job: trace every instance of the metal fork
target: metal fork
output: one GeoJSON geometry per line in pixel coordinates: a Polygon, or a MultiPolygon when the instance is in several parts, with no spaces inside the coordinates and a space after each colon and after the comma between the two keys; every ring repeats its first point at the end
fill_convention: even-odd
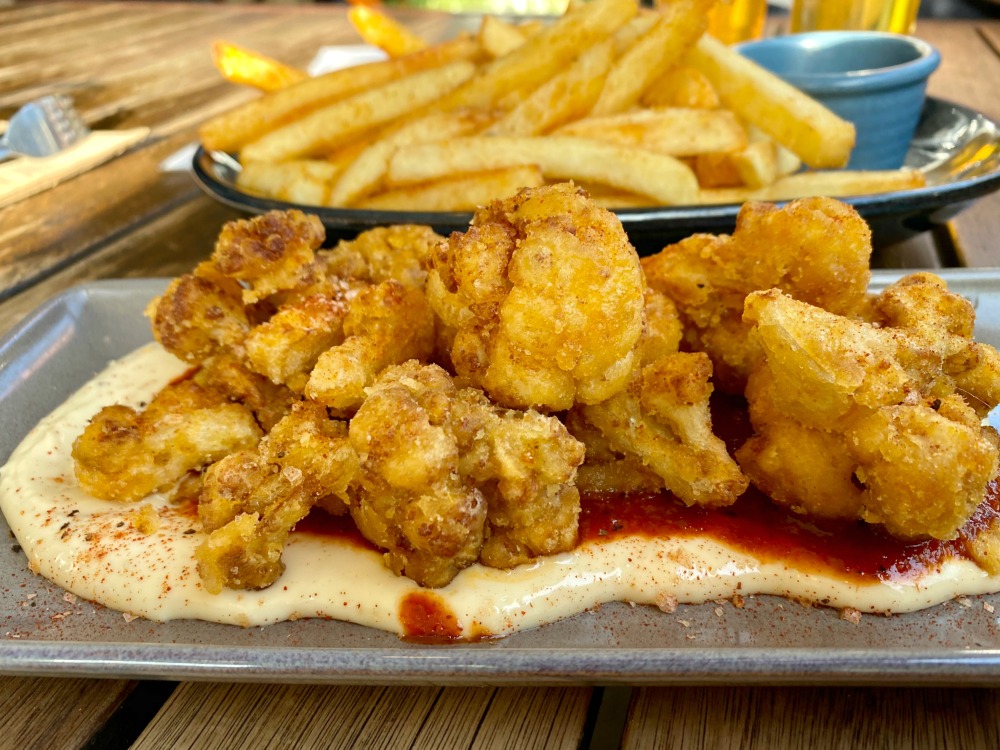
{"type": "Polygon", "coordinates": [[[73,145],[88,135],[90,131],[75,108],[70,97],[63,95],[50,95],[30,102],[19,109],[10,120],[6,131],[0,138],[0,161],[20,155],[36,157],[45,157],[61,151],[73,145]]]}

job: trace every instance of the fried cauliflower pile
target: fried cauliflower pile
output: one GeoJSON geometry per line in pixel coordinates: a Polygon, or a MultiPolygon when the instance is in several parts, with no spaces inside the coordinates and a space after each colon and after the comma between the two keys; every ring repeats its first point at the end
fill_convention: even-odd
{"type": "Polygon", "coordinates": [[[1000,357],[994,348],[972,342],[974,312],[970,302],[948,291],[940,279],[926,272],[910,275],[885,290],[872,302],[871,321],[843,318],[775,291],[755,292],[747,298],[745,319],[753,325],[753,338],[761,350],[747,384],[747,398],[756,435],[739,449],[737,458],[754,483],[778,502],[815,517],[856,518],[883,525],[893,536],[903,539],[954,538],[981,501],[988,482],[997,475],[1000,437],[981,421],[1000,398],[1000,357]]]}
{"type": "MultiPolygon", "coordinates": [[[[1000,438],[980,420],[1000,399],[1000,354],[972,340],[973,308],[928,273],[908,277],[873,299],[868,295],[870,234],[853,209],[829,199],[807,199],[779,208],[761,204],[745,205],[733,236],[696,235],[640,262],[616,217],[569,183],[524,191],[478,210],[467,232],[444,238],[419,225],[374,229],[326,250],[320,220],[291,210],[226,225],[210,258],[174,282],[147,310],[157,341],[192,367],[189,376],[163,389],[142,412],[114,405],[99,412],[73,446],[80,485],[95,497],[129,502],[180,485],[196,495],[204,540],[197,551],[198,568],[206,590],[265,588],[279,578],[288,535],[313,508],[350,516],[363,536],[383,550],[387,567],[425,586],[442,587],[474,562],[505,569],[576,546],[581,492],[668,491],[688,505],[729,506],[753,483],[794,512],[866,520],[904,539],[955,537],[996,474],[1000,438]],[[728,393],[745,393],[755,433],[733,456],[713,430],[710,402],[715,382],[728,393]]],[[[998,539],[969,540],[981,560],[1000,558],[998,539]]]]}
{"type": "Polygon", "coordinates": [[[871,234],[867,225],[852,207],[831,199],[813,198],[796,201],[781,209],[766,203],[746,203],[739,214],[733,235],[696,234],[644,259],[642,265],[649,286],[675,301],[683,322],[686,349],[707,352],[714,364],[714,382],[720,389],[733,394],[743,393],[756,346],[748,336],[752,324],[743,320],[744,301],[749,293],[777,288],[796,299],[847,317],[860,315],[865,308],[870,277],[871,234]]]}

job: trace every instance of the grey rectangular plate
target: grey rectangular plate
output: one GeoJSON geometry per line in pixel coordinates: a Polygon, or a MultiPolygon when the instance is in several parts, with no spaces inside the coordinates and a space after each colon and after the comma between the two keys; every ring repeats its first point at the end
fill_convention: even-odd
{"type": "MultiPolygon", "coordinates": [[[[13,674],[330,683],[539,684],[804,683],[1000,685],[1000,611],[1000,596],[976,597],[910,615],[864,616],[858,625],[839,619],[835,611],[804,606],[774,597],[751,597],[741,610],[728,603],[686,606],[669,615],[654,608],[614,604],[544,627],[487,642],[431,645],[402,641],[392,634],[340,622],[309,620],[248,629],[193,621],[155,623],[142,619],[127,621],[120,613],[73,598],[29,571],[4,520],[0,519],[0,672],[13,674]]],[[[107,363],[151,339],[142,308],[166,284],[161,279],[96,282],[70,290],[41,307],[0,342],[0,464],[35,423],[107,363]]],[[[1000,270],[942,272],[952,288],[972,299],[978,309],[977,338],[1000,346],[1000,270]]],[[[876,272],[874,288],[881,287],[899,273],[876,272]]]]}

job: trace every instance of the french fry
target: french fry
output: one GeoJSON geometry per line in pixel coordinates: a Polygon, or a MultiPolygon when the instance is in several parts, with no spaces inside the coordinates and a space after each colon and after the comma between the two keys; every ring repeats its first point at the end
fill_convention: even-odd
{"type": "Polygon", "coordinates": [[[616,189],[596,183],[581,182],[577,183],[581,188],[585,189],[593,200],[603,207],[612,210],[634,208],[647,208],[657,206],[656,202],[649,197],[616,189]]]}
{"type": "Polygon", "coordinates": [[[232,152],[238,151],[246,144],[281,126],[333,102],[385,84],[416,72],[435,68],[457,61],[474,59],[480,52],[479,44],[467,36],[461,36],[443,43],[400,58],[361,65],[310,78],[247,103],[207,121],[199,130],[200,139],[205,149],[232,152]]]}
{"type": "Polygon", "coordinates": [[[306,75],[249,51],[218,47],[220,59],[246,60],[242,67],[220,68],[227,79],[274,90],[203,125],[201,135],[205,149],[237,152],[246,169],[239,179],[241,189],[283,200],[329,206],[429,210],[472,210],[490,186],[506,194],[512,190],[510,180],[543,181],[572,180],[588,189],[602,205],[618,208],[751,200],[784,200],[807,195],[847,196],[911,188],[923,183],[920,175],[905,171],[870,173],[827,171],[845,163],[853,146],[854,128],[811,98],[703,33],[711,0],[665,0],[652,9],[640,8],[638,0],[570,0],[566,13],[551,23],[516,23],[486,16],[475,38],[465,35],[430,47],[389,16],[368,7],[350,12],[361,37],[400,57],[289,83],[285,78],[306,75]]]}
{"type": "Polygon", "coordinates": [[[212,56],[214,64],[226,80],[233,83],[251,86],[265,92],[275,91],[308,78],[308,73],[272,59],[256,52],[222,41],[215,41],[212,46],[212,56]]]}
{"type": "Polygon", "coordinates": [[[651,197],[665,205],[687,204],[698,200],[698,185],[694,173],[686,165],[670,156],[591,139],[555,135],[532,137],[467,137],[434,144],[423,144],[397,151],[391,159],[386,182],[393,185],[421,182],[469,171],[484,171],[528,164],[537,164],[547,179],[588,181],[651,197]]]}
{"type": "Polygon", "coordinates": [[[387,210],[414,210],[415,205],[425,211],[472,211],[492,200],[505,198],[515,194],[521,187],[536,187],[545,183],[539,168],[530,164],[486,172],[456,175],[425,183],[389,190],[358,202],[356,208],[387,210]]]}
{"type": "Polygon", "coordinates": [[[598,139],[629,146],[639,147],[677,157],[684,157],[716,152],[726,152],[744,148],[747,144],[746,130],[729,110],[670,109],[634,110],[616,115],[588,118],[572,122],[559,129],[559,134],[598,139]]]}
{"type": "Polygon", "coordinates": [[[770,141],[773,145],[775,156],[775,168],[776,178],[792,174],[798,172],[802,166],[802,160],[787,148],[776,142],[765,133],[755,126],[745,123],[748,136],[751,142],[764,141],[770,141]]]}
{"type": "Polygon", "coordinates": [[[678,66],[668,70],[648,87],[641,96],[640,103],[643,107],[653,108],[674,107],[704,109],[717,109],[720,105],[719,97],[711,83],[701,71],[689,66],[678,66]]]}
{"type": "Polygon", "coordinates": [[[617,30],[612,36],[613,49],[616,59],[626,52],[644,35],[649,31],[659,18],[659,14],[651,12],[641,12],[617,30]]]}
{"type": "Polygon", "coordinates": [[[502,57],[525,43],[525,34],[515,25],[492,15],[485,15],[481,22],[477,37],[480,44],[484,51],[493,58],[502,57]]]}
{"type": "Polygon", "coordinates": [[[279,161],[317,154],[370,128],[381,125],[405,113],[410,112],[437,99],[471,77],[476,67],[468,61],[459,61],[413,74],[316,110],[305,116],[271,131],[242,149],[241,158],[245,161],[279,161]]]}
{"type": "Polygon", "coordinates": [[[456,108],[461,106],[490,107],[511,91],[533,89],[557,73],[582,50],[609,36],[638,12],[636,0],[593,0],[574,11],[567,13],[552,24],[529,38],[519,47],[487,64],[481,73],[448,96],[441,104],[441,108],[456,108]]]}
{"type": "Polygon", "coordinates": [[[523,21],[517,24],[517,28],[526,40],[527,39],[542,31],[545,27],[545,23],[542,19],[536,18],[523,21]]]}
{"type": "Polygon", "coordinates": [[[882,171],[845,170],[835,171],[808,171],[786,176],[761,189],[733,188],[701,191],[701,200],[705,203],[741,203],[749,200],[780,201],[812,196],[847,197],[914,189],[924,186],[926,182],[923,174],[917,170],[901,169],[882,171]]]}
{"type": "Polygon", "coordinates": [[[737,169],[731,153],[727,152],[699,154],[693,161],[692,167],[703,190],[708,189],[735,188],[746,188],[737,169]]]}
{"type": "Polygon", "coordinates": [[[280,163],[252,162],[244,165],[237,178],[237,185],[241,190],[260,195],[303,205],[324,205],[328,199],[332,183],[339,173],[340,167],[333,163],[322,160],[295,160],[280,163]]]}
{"type": "Polygon", "coordinates": [[[636,104],[647,87],[680,59],[686,50],[704,33],[707,26],[706,12],[716,0],[676,0],[663,9],[660,16],[650,29],[618,59],[608,75],[606,84],[599,99],[592,110],[593,115],[606,115],[621,112],[636,104]]]}
{"type": "Polygon", "coordinates": [[[398,57],[418,51],[427,47],[427,42],[391,17],[370,6],[362,5],[352,5],[347,12],[348,19],[365,41],[380,48],[392,57],[398,57]]]}
{"type": "Polygon", "coordinates": [[[778,178],[776,149],[773,141],[767,140],[759,140],[749,144],[744,148],[732,153],[732,160],[743,184],[751,188],[762,188],[771,184],[778,178]]]}
{"type": "Polygon", "coordinates": [[[381,183],[386,173],[390,159],[397,149],[419,143],[438,141],[475,132],[489,123],[491,117],[486,113],[476,110],[460,110],[451,112],[435,112],[411,122],[403,124],[391,133],[369,145],[340,174],[330,194],[329,206],[348,206],[374,191],[381,183]]]}
{"type": "Polygon", "coordinates": [[[487,133],[491,135],[535,135],[547,132],[564,123],[586,114],[597,100],[604,85],[606,74],[612,63],[612,44],[610,40],[605,40],[585,50],[570,67],[552,78],[526,97],[510,112],[490,128],[487,133]]]}
{"type": "Polygon", "coordinates": [[[709,36],[704,34],[688,52],[686,60],[706,75],[718,93],[722,103],[742,118],[756,126],[796,154],[809,166],[818,169],[843,167],[848,161],[854,144],[855,132],[852,124],[840,118],[824,106],[770,72],[709,36]]]}

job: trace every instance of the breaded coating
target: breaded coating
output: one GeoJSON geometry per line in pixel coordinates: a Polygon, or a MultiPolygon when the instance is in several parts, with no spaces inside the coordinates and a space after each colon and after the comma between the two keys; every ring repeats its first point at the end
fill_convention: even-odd
{"type": "Polygon", "coordinates": [[[842,315],[857,316],[864,310],[870,273],[871,235],[868,226],[852,207],[829,198],[809,198],[793,201],[783,208],[757,202],[745,203],[739,212],[733,236],[696,234],[641,260],[648,284],[674,300],[684,321],[687,349],[706,352],[714,362],[714,383],[724,392],[742,393],[754,353],[748,325],[742,321],[744,300],[750,292],[777,288],[797,299],[842,315]]]}
{"type": "Polygon", "coordinates": [[[277,422],[287,415],[294,403],[301,398],[285,386],[272,383],[269,379],[248,369],[240,359],[229,353],[223,353],[205,360],[191,378],[198,384],[217,391],[230,401],[240,403],[251,411],[265,432],[270,431],[277,422]]]}
{"type": "Polygon", "coordinates": [[[606,492],[631,492],[669,489],[689,504],[729,505],[745,490],[748,483],[720,440],[712,432],[710,405],[712,364],[705,354],[677,353],[682,334],[678,313],[671,299],[649,287],[645,294],[645,326],[639,349],[641,365],[624,391],[599,404],[573,408],[565,419],[570,432],[586,445],[587,458],[578,475],[577,486],[583,491],[606,492]]]}
{"type": "Polygon", "coordinates": [[[360,459],[361,472],[350,511],[362,535],[386,551],[386,564],[398,575],[405,575],[425,586],[439,587],[447,584],[459,571],[477,561],[484,537],[487,510],[485,498],[473,483],[464,481],[458,468],[463,449],[450,425],[450,411],[456,387],[443,369],[411,363],[387,370],[370,389],[369,396],[350,423],[350,441],[360,459]]]}
{"type": "Polygon", "coordinates": [[[944,360],[942,377],[946,378],[945,393],[957,388],[980,417],[984,417],[1000,399],[1000,355],[995,348],[972,341],[976,312],[970,301],[956,294],[948,293],[945,281],[931,273],[923,272],[908,275],[873,298],[869,315],[874,322],[885,327],[904,328],[925,342],[932,342],[938,351],[936,355],[944,360]]]}
{"type": "Polygon", "coordinates": [[[947,290],[943,281],[930,274],[915,274],[890,287],[873,301],[872,308],[881,320],[875,324],[849,319],[795,300],[775,289],[748,296],[745,316],[762,351],[748,382],[746,393],[755,435],[736,452],[740,465],[756,486],[790,509],[821,517],[857,518],[882,525],[893,535],[904,539],[953,538],[982,500],[987,483],[997,475],[999,439],[995,430],[981,425],[980,412],[996,405],[994,386],[968,392],[957,383],[997,357],[990,347],[972,342],[973,312],[970,304],[947,290]]]}
{"type": "Polygon", "coordinates": [[[387,564],[398,574],[405,575],[426,586],[441,587],[481,556],[486,564],[509,567],[539,555],[568,550],[576,544],[579,497],[571,481],[583,456],[583,446],[573,439],[557,419],[536,413],[508,410],[493,406],[477,388],[458,388],[452,378],[440,367],[412,361],[387,369],[370,389],[368,397],[350,423],[350,439],[361,460],[361,474],[351,513],[364,536],[387,551],[387,564]]]}
{"type": "Polygon", "coordinates": [[[250,411],[240,404],[232,403],[218,392],[202,387],[190,380],[183,380],[160,391],[141,413],[124,405],[107,406],[100,410],[73,444],[72,453],[77,478],[85,491],[98,498],[123,502],[137,500],[154,492],[168,489],[191,470],[199,469],[235,451],[251,448],[257,444],[262,433],[250,411]]]}
{"type": "Polygon", "coordinates": [[[474,477],[480,482],[488,482],[482,487],[488,499],[488,533],[480,557],[481,562],[492,567],[506,568],[527,562],[540,555],[548,555],[573,549],[578,541],[579,493],[574,481],[577,469],[584,459],[585,447],[571,436],[559,420],[536,411],[502,410],[492,407],[486,430],[489,460],[474,477]]]}
{"type": "Polygon", "coordinates": [[[343,278],[351,278],[376,283],[393,279],[407,286],[423,289],[432,250],[446,239],[427,226],[419,225],[395,225],[371,229],[361,233],[354,240],[343,240],[331,251],[320,251],[317,255],[328,275],[343,278]]]}
{"type": "Polygon", "coordinates": [[[987,520],[983,525],[976,528],[969,533],[964,529],[960,533],[968,553],[978,566],[991,575],[1000,575],[1000,519],[995,515],[987,520]]]}
{"type": "Polygon", "coordinates": [[[250,219],[225,223],[217,241],[211,260],[221,273],[243,283],[242,298],[245,303],[253,303],[277,292],[294,288],[301,283],[303,275],[314,261],[316,249],[321,246],[325,238],[325,228],[318,217],[295,210],[269,212],[250,219]]]}
{"type": "Polygon", "coordinates": [[[683,326],[676,306],[669,297],[652,288],[646,288],[644,295],[644,326],[640,344],[640,363],[648,364],[660,358],[678,352],[683,336],[683,326]]]}
{"type": "Polygon", "coordinates": [[[585,446],[585,461],[578,469],[575,483],[580,493],[620,493],[651,492],[663,489],[663,480],[643,464],[638,457],[624,455],[614,449],[604,434],[586,419],[582,408],[576,407],[565,414],[563,420],[570,434],[585,446]]]}
{"type": "Polygon", "coordinates": [[[245,341],[246,360],[252,369],[265,376],[273,383],[285,385],[297,393],[302,393],[313,369],[322,353],[344,341],[344,324],[349,308],[349,295],[345,289],[343,293],[335,296],[316,294],[284,305],[268,320],[255,327],[248,335],[245,341]]]}
{"type": "Polygon", "coordinates": [[[435,337],[435,319],[424,293],[418,289],[406,286],[395,280],[388,280],[360,290],[352,300],[343,323],[343,341],[320,355],[304,389],[307,397],[325,405],[342,415],[353,413],[364,401],[366,388],[385,367],[412,359],[426,360],[433,354],[435,337]]]}
{"type": "Polygon", "coordinates": [[[239,349],[251,325],[241,298],[242,290],[237,282],[224,276],[210,263],[205,262],[198,265],[193,272],[173,280],[163,295],[153,300],[147,308],[146,314],[151,320],[154,337],[165,349],[181,359],[190,362],[198,362],[220,351],[239,349]]]}
{"type": "Polygon", "coordinates": [[[643,324],[643,279],[637,256],[616,216],[593,203],[582,190],[568,184],[521,190],[515,197],[492,203],[476,212],[470,229],[464,234],[455,233],[433,252],[427,286],[428,299],[442,322],[443,346],[457,374],[485,390],[495,402],[506,407],[561,411],[577,403],[598,403],[624,388],[630,377],[643,324]]]}
{"type": "Polygon", "coordinates": [[[196,551],[199,572],[205,588],[215,594],[224,588],[261,589],[273,583],[283,572],[282,554],[291,529],[318,503],[328,511],[346,512],[347,487],[357,473],[357,456],[348,444],[346,423],[330,419],[322,406],[302,401],[260,441],[257,449],[234,452],[209,467],[205,474],[198,510],[204,530],[211,533],[196,551]]]}
{"type": "Polygon", "coordinates": [[[612,451],[639,462],[662,480],[660,484],[689,505],[716,506],[730,505],[747,489],[748,482],[728,452],[723,441],[713,433],[709,405],[712,365],[706,354],[680,352],[661,357],[639,369],[626,390],[599,404],[577,407],[586,421],[600,431],[612,451]]]}

